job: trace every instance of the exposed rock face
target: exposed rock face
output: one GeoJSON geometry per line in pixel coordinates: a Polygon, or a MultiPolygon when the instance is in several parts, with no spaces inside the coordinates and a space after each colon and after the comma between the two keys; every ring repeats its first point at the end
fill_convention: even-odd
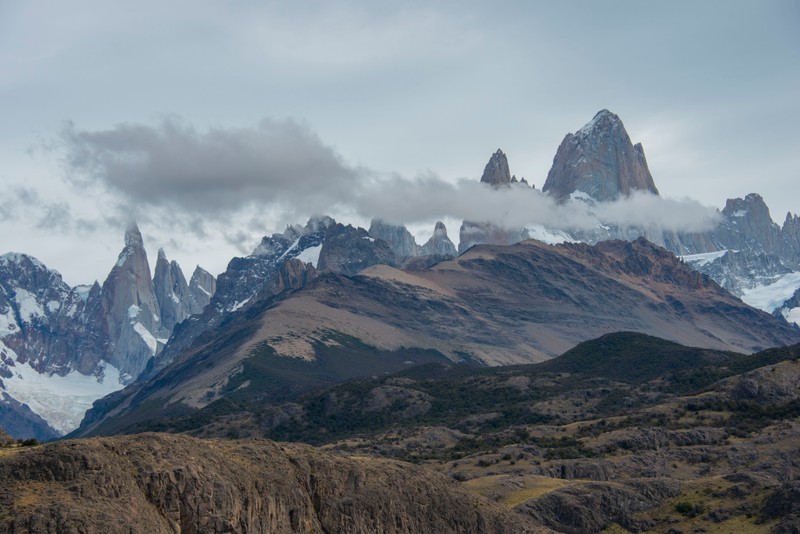
{"type": "Polygon", "coordinates": [[[699,271],[708,275],[726,289],[736,295],[742,295],[745,290],[761,285],[765,285],[774,281],[776,277],[791,272],[776,255],[747,251],[729,250],[717,258],[707,262],[688,262],[699,271]]]}
{"type": "Polygon", "coordinates": [[[680,482],[672,479],[641,479],[627,481],[623,483],[593,482],[580,487],[569,487],[551,492],[543,497],[519,505],[515,510],[533,517],[539,522],[547,526],[569,534],[579,534],[600,532],[615,523],[631,531],[649,530],[651,525],[647,523],[643,524],[635,519],[633,514],[654,508],[667,498],[677,496],[680,492],[680,482]]]}
{"type": "Polygon", "coordinates": [[[785,221],[781,231],[781,243],[782,255],[791,265],[800,266],[800,217],[799,217],[788,212],[785,221]]]}
{"type": "Polygon", "coordinates": [[[159,314],[162,326],[170,333],[176,324],[182,321],[193,313],[192,306],[192,295],[181,268],[175,261],[169,262],[163,249],[159,249],[157,261],[153,279],[154,293],[159,306],[159,314]]]}
{"type": "Polygon", "coordinates": [[[370,236],[385,241],[396,256],[400,258],[407,258],[416,256],[420,254],[420,250],[412,234],[403,225],[393,225],[385,222],[379,219],[373,219],[368,232],[370,236]]]}
{"type": "MultiPolygon", "coordinates": [[[[800,248],[800,219],[789,214],[782,228],[773,222],[768,208],[760,195],[752,193],[743,198],[729,199],[722,213],[722,221],[713,231],[706,233],[703,245],[698,246],[696,252],[728,251],[724,254],[709,260],[702,257],[691,260],[694,267],[712,277],[727,289],[737,295],[742,296],[745,290],[773,283],[781,276],[800,269],[800,262],[797,253],[800,248]]],[[[671,242],[668,247],[677,253],[681,249],[687,249],[685,238],[678,247],[671,242]]]]}
{"type": "Polygon", "coordinates": [[[89,291],[84,288],[71,289],[63,281],[59,273],[48,269],[35,258],[22,254],[7,254],[0,257],[0,424],[16,437],[24,438],[51,439],[59,435],[44,419],[27,405],[33,397],[39,398],[46,395],[43,386],[32,382],[32,376],[44,375],[43,382],[49,377],[59,378],[73,371],[88,375],[103,375],[104,337],[94,329],[94,310],[100,306],[100,289],[97,284],[89,291]]]}
{"type": "Polygon", "coordinates": [[[190,299],[191,297],[190,307],[192,315],[202,313],[205,307],[210,303],[211,299],[216,291],[216,278],[198,265],[193,273],[189,283],[190,299]]]}
{"type": "Polygon", "coordinates": [[[713,233],[713,239],[717,242],[720,249],[741,250],[771,254],[780,254],[781,244],[781,228],[772,221],[768,208],[759,194],[751,193],[743,199],[729,199],[722,213],[724,217],[723,221],[713,233]]]}
{"type": "Polygon", "coordinates": [[[447,232],[445,225],[439,220],[435,226],[434,232],[432,236],[421,248],[422,255],[430,255],[448,257],[453,257],[457,254],[457,250],[455,246],[449,238],[447,232]]]}
{"type": "Polygon", "coordinates": [[[156,298],[148,261],[141,234],[137,226],[133,223],[126,231],[124,248],[102,287],[103,315],[101,319],[110,340],[110,362],[116,367],[134,378],[145,368],[146,362],[161,350],[163,342],[158,339],[166,339],[170,332],[161,324],[159,303],[156,298]]]}
{"type": "Polygon", "coordinates": [[[86,333],[79,320],[98,296],[97,291],[73,290],[64,282],[58,272],[50,270],[32,256],[11,253],[0,257],[0,349],[7,347],[17,354],[19,363],[26,363],[41,373],[65,374],[73,368],[87,374],[94,371],[100,357],[100,351],[95,348],[85,346],[82,340],[86,333]]]}
{"type": "Polygon", "coordinates": [[[0,532],[106,533],[299,532],[399,533],[412,532],[539,532],[534,522],[487,500],[465,493],[454,481],[422,467],[385,460],[348,458],[325,453],[303,445],[279,444],[268,441],[205,441],[182,436],[144,434],[136,436],[56,443],[0,457],[0,532]]]}
{"type": "Polygon", "coordinates": [[[574,192],[580,191],[590,196],[597,201],[608,201],[629,195],[635,191],[645,191],[657,195],[658,193],[647,165],[641,144],[633,145],[619,117],[607,110],[602,110],[587,124],[574,134],[568,134],[559,147],[542,190],[561,202],[574,192]]]}
{"type": "Polygon", "coordinates": [[[396,265],[398,261],[388,244],[382,241],[373,239],[364,229],[336,224],[327,236],[320,254],[318,267],[320,271],[328,271],[349,276],[353,276],[368,267],[379,264],[396,265]]]}
{"type": "Polygon", "coordinates": [[[484,170],[480,181],[491,185],[494,187],[504,187],[509,185],[512,181],[508,163],[506,155],[499,148],[491,157],[484,170]]]}

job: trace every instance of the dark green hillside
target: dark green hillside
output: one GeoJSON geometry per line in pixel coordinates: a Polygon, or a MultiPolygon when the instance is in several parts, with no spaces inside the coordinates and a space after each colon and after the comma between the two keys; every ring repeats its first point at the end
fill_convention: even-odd
{"type": "Polygon", "coordinates": [[[377,354],[373,348],[343,338],[337,347],[320,347],[320,358],[316,363],[277,357],[264,350],[247,360],[243,372],[228,383],[226,397],[184,417],[146,421],[126,431],[156,430],[191,433],[206,436],[261,436],[282,440],[320,444],[356,436],[369,435],[396,428],[443,425],[461,432],[485,436],[523,425],[556,424],[621,414],[704,388],[723,378],[796,356],[800,351],[797,346],[749,355],[689,347],[638,333],[620,332],[582,343],[562,356],[541,364],[503,367],[478,367],[437,362],[439,354],[410,351],[377,354]],[[364,362],[372,362],[379,368],[402,367],[410,361],[431,363],[416,365],[391,375],[379,374],[364,362]],[[354,380],[324,389],[327,380],[344,380],[358,371],[371,378],[354,380]],[[306,375],[305,390],[296,389],[299,375],[306,375]]]}

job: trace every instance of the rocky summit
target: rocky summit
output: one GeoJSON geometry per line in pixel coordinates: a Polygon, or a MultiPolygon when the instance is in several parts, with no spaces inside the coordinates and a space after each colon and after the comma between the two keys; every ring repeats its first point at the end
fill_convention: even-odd
{"type": "Polygon", "coordinates": [[[641,144],[633,145],[619,117],[607,110],[602,110],[588,123],[575,133],[567,134],[558,149],[542,190],[560,201],[567,199],[574,191],[579,191],[598,201],[608,201],[629,195],[635,191],[643,191],[658,195],[657,190],[647,164],[641,144]]]}
{"type": "Polygon", "coordinates": [[[440,220],[435,225],[433,236],[420,248],[423,255],[430,255],[451,258],[457,255],[457,251],[455,246],[448,236],[446,227],[440,220]]]}
{"type": "Polygon", "coordinates": [[[480,182],[489,184],[494,187],[501,187],[510,185],[512,179],[507,158],[503,151],[498,149],[491,157],[484,170],[480,182]]]}

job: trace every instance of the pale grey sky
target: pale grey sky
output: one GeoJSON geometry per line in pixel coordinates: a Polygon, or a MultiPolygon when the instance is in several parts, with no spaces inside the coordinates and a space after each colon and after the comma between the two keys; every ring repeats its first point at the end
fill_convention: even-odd
{"type": "MultiPolygon", "coordinates": [[[[477,179],[492,152],[499,147],[507,153],[512,171],[541,187],[560,141],[605,107],[621,116],[634,142],[642,141],[657,187],[665,197],[688,197],[720,209],[726,198],[761,192],[779,224],[787,211],[800,212],[800,1],[764,1],[380,2],[142,1],[138,2],[2,0],[0,12],[0,254],[10,250],[34,254],[73,284],[104,278],[121,248],[124,223],[132,215],[138,219],[153,263],[159,245],[189,273],[197,262],[218,274],[232,256],[253,248],[262,235],[299,222],[330,199],[342,200],[344,190],[376,192],[375,182],[456,184],[459,178],[477,179]],[[127,166],[110,173],[99,150],[160,157],[145,181],[127,166]],[[264,159],[291,184],[271,190],[251,180],[255,168],[226,164],[230,161],[258,162],[264,159]],[[194,161],[197,173],[185,165],[174,167],[175,160],[194,161]],[[236,149],[258,157],[237,159],[236,149]],[[297,183],[309,185],[307,197],[297,183]]],[[[346,203],[331,209],[364,225],[364,211],[346,203]]]]}

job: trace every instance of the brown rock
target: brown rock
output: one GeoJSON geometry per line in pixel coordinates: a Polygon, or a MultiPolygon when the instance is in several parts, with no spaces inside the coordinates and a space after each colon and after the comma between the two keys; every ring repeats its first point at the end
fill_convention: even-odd
{"type": "Polygon", "coordinates": [[[103,533],[310,532],[372,533],[377,532],[536,532],[534,522],[490,502],[463,492],[453,480],[420,467],[386,460],[348,458],[321,452],[311,447],[263,441],[209,441],[174,435],[143,434],[124,437],[55,443],[0,457],[0,532],[103,533]]]}

